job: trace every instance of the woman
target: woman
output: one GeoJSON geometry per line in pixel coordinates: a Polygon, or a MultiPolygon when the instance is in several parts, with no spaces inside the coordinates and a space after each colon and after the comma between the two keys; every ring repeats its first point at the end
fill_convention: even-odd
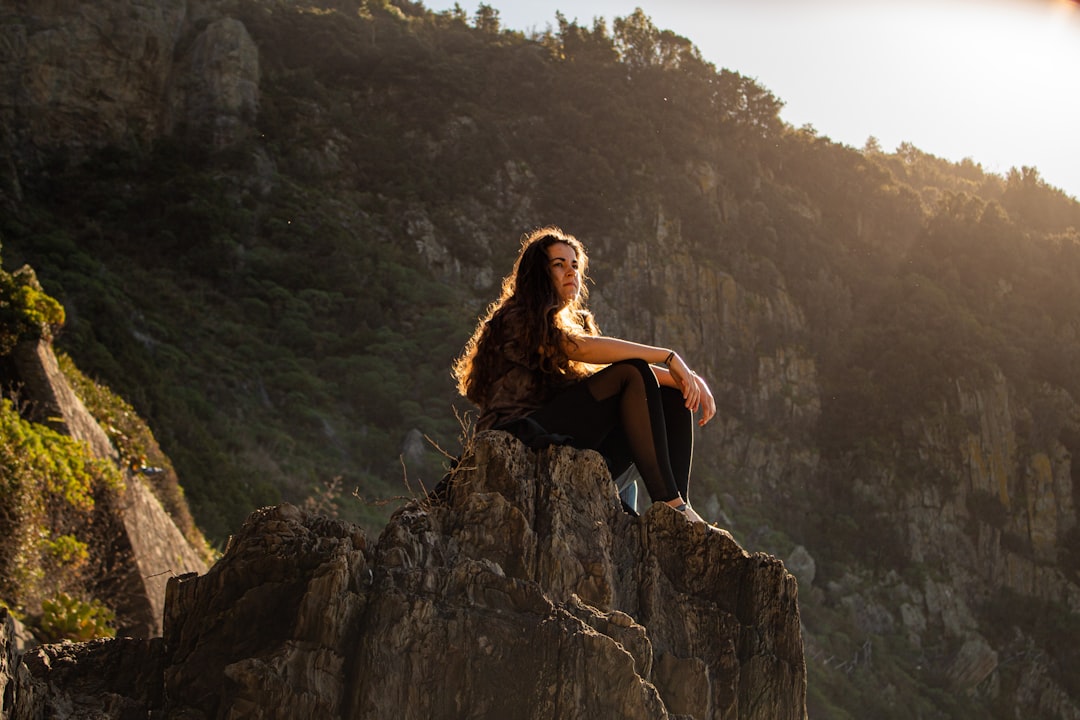
{"type": "Polygon", "coordinates": [[[453,368],[459,391],[481,409],[477,430],[503,429],[537,445],[563,441],[577,447],[597,450],[605,457],[614,478],[635,463],[652,500],[673,506],[693,520],[701,520],[687,502],[693,440],[693,414],[701,410],[699,425],[704,425],[715,415],[715,402],[707,385],[674,350],[601,336],[586,306],[587,256],[579,240],[555,227],[544,227],[526,236],[512,272],[503,280],[501,297],[489,308],[453,368]]]}

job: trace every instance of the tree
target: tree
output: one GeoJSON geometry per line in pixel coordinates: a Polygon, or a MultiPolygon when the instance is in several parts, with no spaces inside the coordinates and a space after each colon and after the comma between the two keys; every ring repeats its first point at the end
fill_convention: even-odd
{"type": "Polygon", "coordinates": [[[474,17],[475,27],[479,30],[494,34],[499,34],[501,27],[500,17],[498,10],[486,4],[481,3],[474,17]]]}
{"type": "Polygon", "coordinates": [[[615,62],[619,58],[603,17],[595,18],[590,32],[575,21],[570,21],[560,12],[555,12],[558,26],[556,54],[562,59],[573,61],[590,61],[601,65],[615,62]]]}
{"type": "Polygon", "coordinates": [[[625,18],[615,18],[614,25],[615,46],[622,61],[634,69],[641,69],[652,66],[658,57],[660,31],[639,6],[631,15],[625,18]]]}

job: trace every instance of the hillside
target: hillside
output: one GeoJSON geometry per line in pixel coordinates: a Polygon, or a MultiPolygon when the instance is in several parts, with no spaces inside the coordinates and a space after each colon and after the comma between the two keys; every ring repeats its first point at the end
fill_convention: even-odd
{"type": "Polygon", "coordinates": [[[1080,644],[1075,456],[1080,447],[1080,320],[1080,205],[1045,184],[1034,167],[994,176],[973,160],[950,163],[911,147],[854,149],[779,121],[782,101],[757,82],[704,62],[690,40],[656,28],[643,13],[586,27],[556,17],[553,31],[532,38],[500,29],[496,14],[431,14],[420,3],[343,0],[312,5],[250,0],[146,8],[111,0],[86,13],[4,6],[0,12],[4,40],[0,239],[6,268],[29,263],[68,316],[57,342],[84,372],[119,393],[145,418],[178,472],[199,527],[220,542],[257,506],[283,500],[315,503],[375,530],[391,507],[374,501],[417,492],[440,477],[444,458],[424,437],[455,453],[459,429],[448,368],[530,227],[554,222],[580,237],[591,253],[593,308],[605,331],[678,348],[713,384],[721,416],[700,434],[695,460],[694,504],[748,547],[784,557],[800,578],[812,717],[1074,716],[1080,689],[1070,671],[1080,644]],[[93,28],[125,27],[107,42],[93,28]]]}

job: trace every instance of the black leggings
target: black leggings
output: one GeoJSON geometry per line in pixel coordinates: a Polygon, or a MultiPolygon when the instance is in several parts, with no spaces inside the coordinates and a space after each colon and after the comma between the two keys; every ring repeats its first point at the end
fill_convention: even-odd
{"type": "Polygon", "coordinates": [[[637,467],[652,501],[658,502],[687,497],[693,447],[693,429],[692,414],[685,406],[681,392],[673,388],[661,387],[648,363],[636,359],[617,362],[563,391],[530,416],[549,432],[572,436],[572,446],[597,450],[605,457],[613,477],[617,477],[634,463],[637,467]]]}

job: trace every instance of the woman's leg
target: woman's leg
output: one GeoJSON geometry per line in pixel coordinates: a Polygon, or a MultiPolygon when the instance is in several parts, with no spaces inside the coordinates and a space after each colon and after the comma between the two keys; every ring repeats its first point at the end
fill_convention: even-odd
{"type": "MultiPolygon", "coordinates": [[[[623,433],[633,461],[637,466],[653,502],[674,500],[680,496],[679,486],[688,483],[684,477],[676,480],[670,459],[663,401],[658,383],[649,365],[642,360],[629,360],[613,364],[564,392],[530,416],[549,431],[572,436],[574,446],[599,449],[613,431],[623,433]]],[[[680,458],[679,465],[689,471],[689,458],[680,458]]]]}
{"type": "Polygon", "coordinates": [[[682,498],[689,501],[688,487],[691,471],[694,439],[693,432],[693,414],[686,407],[681,390],[663,385],[660,389],[671,466],[676,486],[682,498]]]}
{"type": "MultiPolygon", "coordinates": [[[[694,439],[693,432],[693,415],[685,406],[681,390],[661,385],[660,390],[669,455],[669,459],[675,483],[681,497],[685,500],[689,500],[688,487],[691,471],[694,439]]],[[[634,462],[630,446],[621,428],[616,428],[603,441],[597,449],[604,455],[613,477],[621,476],[634,462]]]]}

